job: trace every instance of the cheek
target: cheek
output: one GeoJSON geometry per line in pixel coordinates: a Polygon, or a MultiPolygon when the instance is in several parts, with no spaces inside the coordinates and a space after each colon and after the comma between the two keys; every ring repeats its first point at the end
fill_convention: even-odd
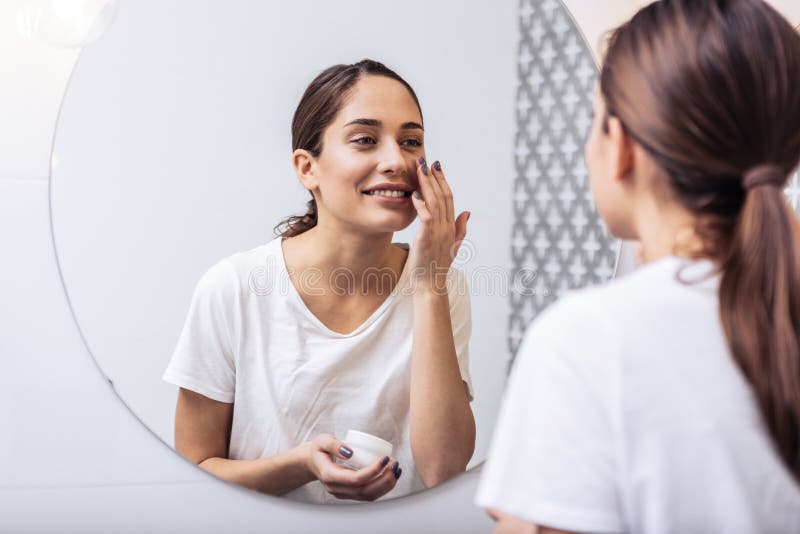
{"type": "Polygon", "coordinates": [[[349,195],[355,189],[369,176],[369,167],[365,159],[357,154],[340,149],[330,151],[321,169],[323,178],[320,189],[327,192],[329,196],[349,195]]]}

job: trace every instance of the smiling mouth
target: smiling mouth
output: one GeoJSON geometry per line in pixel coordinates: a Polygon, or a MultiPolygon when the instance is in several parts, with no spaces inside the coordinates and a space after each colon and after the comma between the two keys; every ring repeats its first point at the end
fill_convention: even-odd
{"type": "Polygon", "coordinates": [[[374,196],[378,196],[390,198],[396,198],[411,197],[411,191],[383,190],[373,190],[364,192],[365,195],[374,196]]]}

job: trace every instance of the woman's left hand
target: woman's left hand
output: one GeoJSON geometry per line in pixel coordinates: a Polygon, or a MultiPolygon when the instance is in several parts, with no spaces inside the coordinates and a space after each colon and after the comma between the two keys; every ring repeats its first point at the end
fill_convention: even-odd
{"type": "Polygon", "coordinates": [[[429,169],[423,157],[417,160],[417,173],[420,186],[411,197],[421,223],[421,227],[415,238],[408,260],[415,276],[417,284],[422,284],[424,288],[446,293],[446,277],[452,263],[466,234],[467,221],[470,213],[466,211],[460,213],[458,217],[454,219],[454,209],[453,196],[439,162],[435,162],[429,169]]]}

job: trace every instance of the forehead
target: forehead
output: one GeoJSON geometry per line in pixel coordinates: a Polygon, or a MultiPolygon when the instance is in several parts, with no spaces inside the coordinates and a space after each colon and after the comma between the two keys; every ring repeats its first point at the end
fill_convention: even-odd
{"type": "Polygon", "coordinates": [[[379,120],[388,126],[401,124],[410,121],[422,123],[418,107],[411,94],[405,86],[396,80],[383,76],[367,75],[358,80],[351,90],[349,97],[335,119],[334,124],[345,124],[355,119],[366,118],[379,120]]]}

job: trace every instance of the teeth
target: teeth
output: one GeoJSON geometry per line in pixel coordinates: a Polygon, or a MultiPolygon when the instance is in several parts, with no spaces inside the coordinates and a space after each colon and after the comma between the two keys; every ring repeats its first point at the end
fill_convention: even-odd
{"type": "Polygon", "coordinates": [[[375,190],[373,191],[369,191],[368,194],[373,195],[377,195],[389,197],[401,197],[405,196],[404,191],[382,190],[375,190]]]}

